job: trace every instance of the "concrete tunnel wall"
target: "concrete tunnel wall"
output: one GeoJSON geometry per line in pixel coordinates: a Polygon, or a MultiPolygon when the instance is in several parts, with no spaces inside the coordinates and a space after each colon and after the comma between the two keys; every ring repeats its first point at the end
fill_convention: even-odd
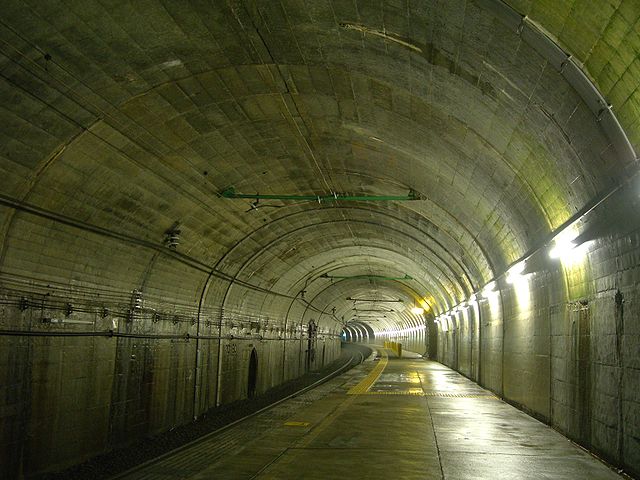
{"type": "Polygon", "coordinates": [[[548,248],[540,252],[525,271],[526,275],[511,285],[501,280],[495,293],[451,314],[434,325],[437,331],[437,359],[494,392],[610,462],[636,475],[640,472],[639,409],[640,376],[637,371],[640,366],[640,292],[638,288],[640,276],[640,233],[635,222],[628,223],[634,216],[631,197],[639,195],[635,184],[631,189],[612,198],[593,213],[593,223],[607,226],[602,230],[593,225],[591,230],[600,230],[599,238],[592,240],[576,258],[566,261],[548,259],[548,248]]]}
{"type": "Polygon", "coordinates": [[[76,272],[70,284],[37,281],[39,275],[60,279],[71,273],[65,269],[79,265],[84,271],[101,270],[104,278],[110,274],[98,253],[127,248],[118,242],[90,245],[95,238],[84,238],[85,247],[70,254],[64,244],[78,238],[77,230],[60,228],[57,243],[50,237],[47,242],[51,250],[62,253],[39,265],[38,276],[26,269],[18,270],[7,255],[4,265],[11,265],[17,282],[3,289],[4,306],[0,314],[0,323],[30,333],[34,336],[3,335],[0,339],[3,360],[0,372],[6,401],[14,411],[3,419],[0,465],[9,478],[21,468],[28,473],[70,465],[104,451],[191,421],[195,417],[216,406],[247,398],[248,361],[252,348],[258,352],[258,393],[335,360],[341,348],[337,332],[320,321],[315,358],[309,366],[304,363],[308,336],[301,320],[305,313],[292,307],[285,330],[285,317],[266,310],[264,294],[245,289],[239,293],[245,305],[241,311],[229,300],[223,312],[218,292],[228,289],[229,281],[209,279],[208,293],[198,307],[207,276],[169,257],[138,249],[118,267],[126,266],[129,276],[113,272],[113,278],[129,278],[133,281],[147,269],[153,272],[139,283],[112,282],[108,290],[76,272]],[[259,316],[250,314],[252,303],[260,306],[259,316]]]}
{"type": "Polygon", "coordinates": [[[550,247],[540,249],[531,256],[521,278],[510,284],[503,275],[496,283],[495,292],[462,304],[465,308],[451,309],[449,315],[425,315],[426,329],[415,325],[376,334],[381,341],[386,338],[403,344],[403,348],[427,355],[454,369],[544,422],[612,464],[621,466],[636,476],[640,473],[639,407],[640,377],[640,241],[640,230],[634,213],[638,205],[638,184],[634,182],[608,198],[591,212],[583,232],[581,251],[571,258],[549,259],[550,247]]]}
{"type": "Polygon", "coordinates": [[[12,478],[62,468],[189,421],[209,408],[246,397],[249,355],[258,351],[258,392],[336,359],[344,325],[355,339],[363,334],[348,323],[369,324],[377,341],[389,338],[450,365],[630,472],[639,473],[640,390],[638,386],[640,225],[638,192],[640,11],[635,0],[613,1],[598,9],[588,1],[498,0],[312,2],[166,2],[123,2],[113,9],[98,2],[74,3],[12,0],[5,2],[0,29],[1,144],[0,157],[0,463],[12,478]],[[238,192],[325,196],[349,194],[363,197],[413,194],[415,202],[231,200],[221,194],[232,185],[238,192]],[[586,249],[575,264],[547,258],[555,234],[574,227],[586,249]],[[499,293],[442,319],[451,310],[494,279],[499,293]],[[506,285],[503,273],[526,257],[526,283],[506,285]],[[308,324],[318,324],[315,359],[307,362],[308,324]],[[424,317],[406,313],[416,302],[426,309],[424,317]],[[365,298],[390,304],[354,305],[365,298]]]}
{"type": "Polygon", "coordinates": [[[634,212],[638,205],[638,184],[634,182],[608,198],[591,212],[582,236],[582,249],[571,258],[549,259],[550,247],[538,250],[530,257],[523,275],[510,284],[504,276],[498,279],[494,293],[483,295],[434,319],[433,315],[425,315],[426,329],[415,325],[378,333],[378,337],[402,343],[404,349],[422,353],[454,369],[544,422],[612,464],[621,466],[636,476],[640,471],[639,409],[640,375],[640,289],[640,231],[634,212]]]}

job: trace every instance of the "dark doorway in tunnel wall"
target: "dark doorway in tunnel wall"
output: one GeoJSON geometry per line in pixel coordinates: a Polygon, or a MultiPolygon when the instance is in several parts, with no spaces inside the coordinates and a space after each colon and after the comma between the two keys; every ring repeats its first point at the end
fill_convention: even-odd
{"type": "Polygon", "coordinates": [[[306,371],[310,371],[315,361],[317,341],[317,325],[314,320],[311,320],[308,325],[308,337],[306,355],[306,371]]]}
{"type": "Polygon", "coordinates": [[[254,347],[251,352],[249,363],[248,376],[248,383],[247,394],[248,398],[254,398],[256,394],[258,362],[257,353],[254,347]]]}

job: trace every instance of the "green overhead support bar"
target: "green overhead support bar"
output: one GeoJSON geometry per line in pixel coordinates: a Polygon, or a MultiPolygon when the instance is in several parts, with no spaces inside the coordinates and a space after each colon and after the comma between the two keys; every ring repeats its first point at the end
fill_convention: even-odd
{"type": "Polygon", "coordinates": [[[402,299],[393,300],[379,299],[359,299],[350,297],[346,297],[346,300],[348,300],[356,302],[362,302],[373,303],[377,302],[380,303],[403,303],[402,299]]]}
{"type": "Polygon", "coordinates": [[[391,309],[359,309],[356,307],[355,306],[352,310],[356,311],[357,313],[364,312],[370,312],[387,313],[391,313],[395,311],[391,309]]]}
{"type": "Polygon", "coordinates": [[[320,275],[320,278],[339,279],[358,279],[363,278],[370,279],[393,280],[413,280],[413,278],[407,274],[402,277],[394,277],[379,275],[368,274],[340,276],[341,275],[330,275],[325,273],[325,274],[320,275]]]}
{"type": "Polygon", "coordinates": [[[400,196],[383,196],[351,195],[338,194],[328,195],[282,195],[278,194],[270,195],[236,193],[234,187],[229,187],[220,193],[220,197],[231,199],[244,199],[267,200],[300,201],[316,201],[319,203],[325,202],[346,201],[411,201],[420,199],[418,194],[414,191],[410,190],[408,195],[400,196]]]}

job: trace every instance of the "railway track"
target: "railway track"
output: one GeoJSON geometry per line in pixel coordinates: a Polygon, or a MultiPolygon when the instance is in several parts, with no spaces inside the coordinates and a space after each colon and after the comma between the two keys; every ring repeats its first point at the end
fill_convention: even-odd
{"type": "MultiPolygon", "coordinates": [[[[301,399],[298,403],[306,403],[316,400],[313,395],[307,399],[303,396],[308,393],[359,364],[371,353],[371,349],[361,346],[349,345],[346,347],[350,352],[349,358],[337,368],[316,381],[260,409],[231,422],[179,447],[110,477],[111,480],[135,479],[149,479],[160,478],[163,472],[171,471],[175,469],[196,469],[200,463],[211,463],[222,457],[229,452],[240,447],[245,440],[251,438],[255,431],[270,428],[271,424],[279,422],[283,418],[288,417],[293,409],[297,408],[296,402],[289,406],[284,406],[285,402],[297,398],[301,399]],[[236,426],[253,420],[256,425],[240,431],[231,430],[236,426]],[[271,411],[270,415],[261,415],[271,411]],[[260,421],[256,419],[260,415],[260,421]]],[[[325,392],[318,392],[321,397],[325,392]]]]}

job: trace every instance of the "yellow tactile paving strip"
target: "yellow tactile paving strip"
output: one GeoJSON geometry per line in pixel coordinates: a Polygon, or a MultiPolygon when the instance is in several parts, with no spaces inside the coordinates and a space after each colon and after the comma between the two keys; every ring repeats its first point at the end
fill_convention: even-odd
{"type": "Polygon", "coordinates": [[[347,393],[349,395],[399,395],[444,398],[456,398],[491,399],[495,400],[500,399],[496,396],[491,394],[470,394],[442,392],[425,392],[420,389],[415,388],[402,390],[379,390],[369,391],[378,380],[388,364],[388,356],[387,349],[380,349],[381,355],[381,359],[374,369],[361,381],[350,389],[347,393]]]}
{"type": "Polygon", "coordinates": [[[476,398],[499,399],[494,395],[470,394],[460,394],[428,392],[415,391],[411,390],[390,390],[386,391],[369,391],[360,394],[369,395],[407,395],[416,396],[433,397],[456,398],[476,398]]]}
{"type": "Polygon", "coordinates": [[[366,394],[373,385],[378,379],[384,370],[388,363],[388,355],[385,349],[381,349],[381,358],[376,366],[363,380],[353,387],[346,393],[349,395],[359,395],[366,394]]]}

